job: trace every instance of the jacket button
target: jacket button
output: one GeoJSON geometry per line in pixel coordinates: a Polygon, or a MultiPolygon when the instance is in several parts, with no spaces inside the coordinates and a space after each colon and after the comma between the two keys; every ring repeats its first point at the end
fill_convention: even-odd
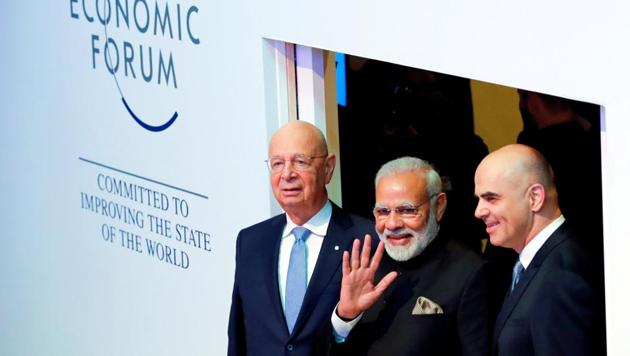
{"type": "Polygon", "coordinates": [[[287,346],[287,350],[289,351],[293,351],[294,348],[292,344],[288,344],[287,346]]]}

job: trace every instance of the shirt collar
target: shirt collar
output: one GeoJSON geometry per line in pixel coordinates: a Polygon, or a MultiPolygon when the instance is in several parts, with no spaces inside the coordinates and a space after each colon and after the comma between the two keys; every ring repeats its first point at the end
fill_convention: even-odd
{"type": "Polygon", "coordinates": [[[553,221],[544,228],[524,247],[519,256],[519,259],[525,270],[527,268],[537,253],[543,245],[549,238],[565,221],[565,217],[561,215],[553,221]]]}
{"type": "MultiPolygon", "coordinates": [[[[312,234],[322,237],[325,237],[332,214],[332,205],[328,199],[322,209],[301,226],[306,228],[310,230],[312,234]]],[[[285,213],[287,222],[283,231],[282,237],[284,238],[288,236],[292,233],[293,229],[298,226],[290,219],[289,215],[285,213]]]]}

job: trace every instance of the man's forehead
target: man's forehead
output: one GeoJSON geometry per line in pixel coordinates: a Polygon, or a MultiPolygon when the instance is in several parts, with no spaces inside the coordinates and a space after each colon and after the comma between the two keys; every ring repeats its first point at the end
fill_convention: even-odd
{"type": "Polygon", "coordinates": [[[298,141],[297,140],[293,141],[273,142],[272,143],[269,148],[269,155],[283,156],[306,155],[310,155],[315,151],[316,147],[314,144],[304,141],[298,141]]]}
{"type": "Polygon", "coordinates": [[[306,158],[310,157],[309,155],[301,153],[289,154],[280,154],[270,153],[269,158],[281,158],[279,159],[290,158],[292,159],[297,158],[306,158]]]}
{"type": "Polygon", "coordinates": [[[417,204],[426,194],[426,185],[422,180],[407,176],[386,176],[381,179],[376,188],[376,201],[387,201],[387,203],[398,202],[410,202],[413,204],[417,204]]]}
{"type": "Polygon", "coordinates": [[[497,186],[503,184],[511,184],[518,180],[520,175],[517,170],[513,166],[505,164],[487,164],[483,165],[480,165],[475,175],[475,184],[485,184],[489,186],[497,186]]]}
{"type": "Polygon", "coordinates": [[[477,198],[493,198],[509,196],[522,189],[524,181],[518,177],[510,174],[491,174],[484,176],[476,176],[474,193],[477,198]]]}
{"type": "Polygon", "coordinates": [[[394,187],[398,187],[410,191],[414,191],[421,192],[426,189],[427,182],[426,177],[416,172],[410,171],[395,173],[388,175],[382,176],[377,187],[382,186],[383,188],[394,187]]]}
{"type": "Polygon", "coordinates": [[[270,144],[269,149],[269,155],[277,155],[290,156],[299,154],[308,155],[314,154],[320,144],[312,137],[284,136],[275,137],[270,144]]]}

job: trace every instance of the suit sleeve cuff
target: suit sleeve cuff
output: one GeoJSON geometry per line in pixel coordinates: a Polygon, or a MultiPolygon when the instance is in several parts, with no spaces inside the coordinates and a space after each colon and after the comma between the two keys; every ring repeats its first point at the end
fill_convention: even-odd
{"type": "Polygon", "coordinates": [[[362,317],[363,313],[360,314],[354,319],[346,322],[339,317],[337,313],[337,305],[333,312],[331,317],[331,321],[333,329],[333,334],[336,343],[343,343],[351,331],[360,320],[362,317]]]}

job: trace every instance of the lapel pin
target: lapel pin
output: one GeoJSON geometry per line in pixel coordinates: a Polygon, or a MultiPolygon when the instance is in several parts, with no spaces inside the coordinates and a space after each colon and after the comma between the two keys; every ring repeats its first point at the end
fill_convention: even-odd
{"type": "Polygon", "coordinates": [[[339,245],[335,245],[334,248],[335,251],[338,251],[340,249],[339,245]]]}

